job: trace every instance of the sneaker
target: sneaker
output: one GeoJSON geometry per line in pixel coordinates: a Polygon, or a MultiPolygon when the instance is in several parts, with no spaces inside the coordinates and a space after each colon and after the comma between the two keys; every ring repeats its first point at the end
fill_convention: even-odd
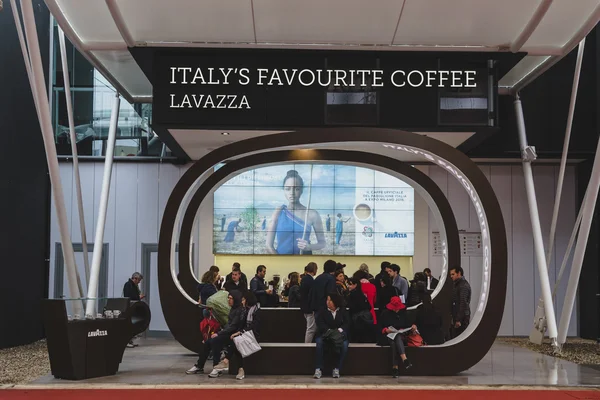
{"type": "Polygon", "coordinates": [[[215,378],[219,377],[222,373],[222,370],[213,369],[209,375],[210,378],[215,378]]]}
{"type": "Polygon", "coordinates": [[[128,348],[132,348],[137,347],[131,342],[130,342],[125,346],[128,348]]]}
{"type": "Polygon", "coordinates": [[[236,376],[236,379],[239,380],[243,380],[245,377],[244,369],[243,368],[239,368],[238,373],[236,376]]]}
{"type": "Polygon", "coordinates": [[[321,379],[322,375],[322,374],[321,370],[317,368],[315,371],[314,375],[314,379],[321,379]]]}
{"type": "Polygon", "coordinates": [[[335,378],[340,378],[340,373],[338,368],[334,368],[333,370],[332,377],[335,378]]]}
{"type": "Polygon", "coordinates": [[[411,368],[412,366],[411,362],[407,359],[406,358],[403,362],[405,370],[406,369],[407,370],[411,368]]]}
{"type": "Polygon", "coordinates": [[[393,368],[392,371],[392,377],[394,378],[398,378],[399,376],[399,369],[397,368],[393,368]]]}
{"type": "Polygon", "coordinates": [[[186,373],[186,374],[190,375],[193,374],[204,373],[203,368],[200,368],[196,366],[198,365],[194,365],[194,366],[187,370],[186,373]]]}
{"type": "Polygon", "coordinates": [[[216,370],[222,371],[224,370],[228,370],[229,366],[227,361],[223,360],[213,367],[216,370]]]}

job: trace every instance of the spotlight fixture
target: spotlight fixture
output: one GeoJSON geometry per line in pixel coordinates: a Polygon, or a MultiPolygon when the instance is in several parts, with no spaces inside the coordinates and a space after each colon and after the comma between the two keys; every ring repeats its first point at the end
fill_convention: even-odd
{"type": "Polygon", "coordinates": [[[222,132],[221,134],[225,136],[230,135],[230,133],[228,132],[222,132]]]}

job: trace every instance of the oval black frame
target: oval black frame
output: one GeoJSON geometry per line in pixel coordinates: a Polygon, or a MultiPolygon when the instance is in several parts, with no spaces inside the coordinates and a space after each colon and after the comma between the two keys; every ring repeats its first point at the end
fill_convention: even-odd
{"type": "MultiPolygon", "coordinates": [[[[249,153],[274,149],[281,147],[342,142],[361,142],[386,144],[400,147],[404,145],[436,155],[456,167],[468,180],[476,191],[487,218],[487,229],[490,239],[492,266],[490,275],[488,298],[483,315],[473,332],[451,345],[426,347],[408,350],[415,362],[410,374],[419,375],[452,375],[468,369],[482,359],[491,347],[498,331],[502,318],[506,288],[507,266],[507,250],[505,229],[500,207],[491,186],[476,164],[458,150],[441,142],[418,134],[402,131],[372,128],[333,128],[329,129],[310,129],[248,139],[217,149],[199,160],[185,173],[175,187],[168,201],[163,217],[160,232],[158,262],[159,288],[162,309],[167,323],[175,338],[188,349],[197,352],[202,351],[197,334],[199,315],[197,308],[182,296],[172,279],[170,257],[174,225],[178,210],[187,191],[202,174],[224,160],[249,153]]],[[[208,178],[194,195],[187,209],[183,223],[180,243],[190,242],[186,232],[191,226],[197,208],[210,189],[223,178],[236,170],[267,163],[308,159],[319,160],[312,151],[309,158],[301,152],[292,150],[285,152],[267,152],[244,157],[229,163],[208,178]]],[[[368,152],[336,151],[343,154],[343,161],[372,165],[395,171],[405,164],[398,160],[368,152]]],[[[457,230],[455,234],[448,234],[448,266],[457,265],[460,261],[457,230]],[[456,243],[449,241],[456,236],[456,243]]],[[[181,268],[180,275],[182,286],[189,294],[194,293],[195,284],[189,268],[181,268]]],[[[436,298],[440,301],[451,292],[451,280],[447,279],[446,284],[436,298]]],[[[179,265],[189,265],[189,252],[179,252],[179,265]]],[[[447,212],[436,202],[443,217],[449,213],[454,222],[453,216],[448,203],[447,212]]],[[[328,150],[321,150],[316,153],[324,155],[322,161],[330,160],[326,156],[328,150]]],[[[426,189],[435,200],[439,196],[426,189]]],[[[442,192],[443,201],[447,204],[447,200],[442,192]]]]}

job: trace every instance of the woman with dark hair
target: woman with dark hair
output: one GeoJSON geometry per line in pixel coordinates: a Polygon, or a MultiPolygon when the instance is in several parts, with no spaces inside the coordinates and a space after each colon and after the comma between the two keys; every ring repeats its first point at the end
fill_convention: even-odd
{"type": "Polygon", "coordinates": [[[298,272],[293,272],[290,276],[289,286],[288,293],[288,307],[296,308],[301,306],[300,284],[300,280],[298,272]]]}
{"type": "MultiPolygon", "coordinates": [[[[249,291],[243,294],[242,305],[246,308],[244,326],[240,331],[236,332],[231,335],[231,340],[242,333],[252,331],[257,341],[259,341],[259,330],[260,322],[259,318],[260,314],[260,304],[255,295],[249,291]]],[[[232,350],[236,352],[240,360],[240,367],[236,376],[236,379],[241,380],[245,378],[245,373],[243,367],[243,359],[237,350],[236,346],[232,344],[232,350]]]]}
{"type": "Polygon", "coordinates": [[[219,278],[215,285],[216,285],[218,291],[219,290],[222,288],[225,279],[223,278],[225,277],[220,276],[220,270],[218,266],[214,265],[209,268],[209,271],[216,272],[219,276],[219,278]]]}
{"type": "Polygon", "coordinates": [[[416,330],[416,325],[411,325],[408,321],[406,307],[399,297],[393,297],[382,312],[380,316],[380,320],[381,332],[384,338],[391,347],[392,353],[392,377],[399,377],[399,364],[398,355],[402,361],[405,369],[409,369],[413,366],[406,357],[402,334],[397,331],[411,327],[413,331],[416,330]]]}
{"type": "Polygon", "coordinates": [[[361,270],[359,270],[354,273],[353,278],[360,281],[361,285],[361,289],[365,296],[366,296],[369,303],[371,307],[371,314],[373,318],[373,323],[377,325],[377,317],[374,308],[377,295],[377,291],[374,285],[368,281],[368,274],[361,270]]]}
{"type": "Polygon", "coordinates": [[[334,276],[336,280],[336,289],[337,293],[341,295],[344,299],[346,299],[348,294],[348,288],[346,284],[346,277],[344,273],[343,269],[339,269],[335,272],[334,276]]]}
{"type": "Polygon", "coordinates": [[[379,309],[379,314],[382,312],[386,305],[390,302],[391,298],[395,296],[399,296],[399,291],[394,285],[393,287],[392,281],[389,275],[385,274],[379,278],[380,287],[377,293],[377,299],[376,304],[379,309]]]}
{"type": "Polygon", "coordinates": [[[362,291],[362,285],[360,279],[350,278],[348,282],[349,291],[347,304],[352,324],[351,329],[350,328],[352,342],[365,343],[372,341],[374,336],[374,322],[371,313],[371,306],[368,301],[366,296],[362,291]]]}
{"type": "Polygon", "coordinates": [[[410,307],[416,305],[418,305],[421,301],[421,295],[420,297],[421,290],[419,289],[419,285],[425,287],[426,283],[426,277],[422,272],[418,272],[414,274],[414,278],[411,282],[408,293],[407,305],[410,307]]]}
{"type": "Polygon", "coordinates": [[[349,319],[343,299],[338,293],[330,293],[327,297],[327,308],[318,312],[316,319],[317,330],[316,337],[316,367],[314,377],[316,379],[320,379],[322,375],[322,371],[324,360],[324,347],[332,348],[339,357],[337,365],[333,370],[332,378],[339,378],[341,369],[346,355],[349,343],[348,338],[349,319]]]}
{"type": "Polygon", "coordinates": [[[199,302],[205,306],[208,298],[215,294],[218,290],[216,285],[219,279],[219,274],[213,270],[209,270],[201,277],[201,282],[198,286],[199,298],[199,302]]]}
{"type": "Polygon", "coordinates": [[[300,203],[304,188],[304,181],[297,171],[289,170],[283,181],[283,190],[288,204],[280,206],[274,211],[268,229],[266,240],[267,251],[271,254],[300,254],[311,255],[313,251],[320,250],[326,246],[321,217],[318,212],[300,203]],[[317,239],[317,243],[311,243],[309,239],[313,229],[317,239]],[[273,246],[277,238],[277,249],[273,246]]]}
{"type": "Polygon", "coordinates": [[[186,374],[195,374],[204,372],[204,365],[211,351],[214,355],[213,360],[213,368],[208,377],[215,378],[220,376],[223,370],[227,368],[227,363],[224,361],[219,362],[221,350],[232,343],[231,335],[244,327],[246,310],[242,305],[242,294],[238,291],[232,291],[228,297],[228,303],[231,308],[229,314],[227,324],[218,333],[214,333],[209,339],[205,341],[203,350],[196,363],[193,367],[186,371],[186,374]]]}
{"type": "Polygon", "coordinates": [[[415,324],[418,328],[420,334],[427,345],[438,345],[444,343],[444,333],[442,329],[442,318],[440,313],[432,302],[431,296],[426,289],[426,284],[423,282],[419,282],[417,289],[422,305],[418,307],[415,322],[415,324]]]}

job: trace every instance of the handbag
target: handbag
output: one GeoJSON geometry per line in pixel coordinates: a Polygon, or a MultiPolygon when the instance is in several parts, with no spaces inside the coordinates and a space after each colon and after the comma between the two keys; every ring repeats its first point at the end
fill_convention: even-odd
{"type": "Polygon", "coordinates": [[[352,321],[354,325],[373,325],[374,321],[371,312],[367,310],[363,310],[356,313],[352,315],[352,321]]]}
{"type": "Polygon", "coordinates": [[[336,354],[339,354],[343,345],[345,338],[343,334],[336,329],[328,329],[322,336],[324,342],[330,344],[333,348],[336,354]]]}
{"type": "Polygon", "coordinates": [[[425,345],[424,341],[422,337],[419,333],[413,332],[406,337],[407,346],[410,347],[421,347],[425,345]]]}
{"type": "Polygon", "coordinates": [[[235,345],[237,349],[242,356],[243,359],[261,350],[261,348],[256,339],[254,333],[250,330],[251,331],[246,331],[237,336],[233,340],[235,345]]]}

